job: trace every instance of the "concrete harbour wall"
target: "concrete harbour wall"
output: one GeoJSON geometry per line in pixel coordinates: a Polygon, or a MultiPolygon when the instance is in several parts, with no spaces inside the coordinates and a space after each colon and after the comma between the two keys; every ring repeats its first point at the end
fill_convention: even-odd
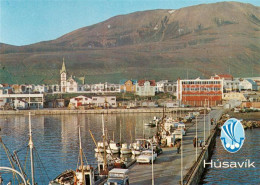
{"type": "Polygon", "coordinates": [[[41,115],[54,115],[73,114],[116,114],[135,113],[164,113],[162,112],[169,113],[175,113],[176,115],[176,110],[180,115],[180,112],[199,111],[203,108],[168,108],[164,111],[163,108],[140,108],[136,109],[98,109],[80,110],[76,110],[56,109],[49,109],[29,110],[18,110],[14,111],[12,110],[8,110],[0,111],[0,115],[26,115],[30,112],[32,113],[30,114],[41,115]]]}
{"type": "Polygon", "coordinates": [[[205,170],[204,165],[204,160],[207,161],[209,161],[213,153],[213,150],[216,143],[216,138],[219,132],[217,125],[213,131],[212,131],[211,135],[206,142],[206,144],[205,148],[198,157],[197,163],[196,161],[184,178],[184,183],[182,184],[189,185],[195,185],[199,184],[200,181],[203,174],[205,170]]]}

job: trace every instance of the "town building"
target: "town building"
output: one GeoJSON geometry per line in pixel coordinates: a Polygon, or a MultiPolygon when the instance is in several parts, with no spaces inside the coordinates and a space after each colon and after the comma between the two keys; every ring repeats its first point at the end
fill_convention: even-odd
{"type": "Polygon", "coordinates": [[[136,95],[141,96],[155,96],[156,86],[155,80],[139,80],[137,84],[136,85],[136,95]]]}
{"type": "Polygon", "coordinates": [[[16,99],[14,100],[13,101],[13,107],[16,109],[28,109],[29,107],[28,103],[25,101],[20,99],[16,99]]]}
{"type": "Polygon", "coordinates": [[[115,84],[109,83],[106,82],[104,85],[104,91],[110,93],[120,93],[120,85],[119,84],[115,84]]]}
{"type": "Polygon", "coordinates": [[[157,82],[156,83],[156,93],[164,92],[165,83],[168,83],[168,80],[162,80],[157,82]]]}
{"type": "Polygon", "coordinates": [[[212,78],[208,79],[202,79],[198,78],[196,79],[180,80],[180,78],[177,82],[177,98],[180,102],[180,103],[185,105],[188,106],[203,106],[206,104],[210,106],[215,106],[221,103],[222,103],[223,93],[223,79],[216,79],[212,78]]]}
{"type": "Polygon", "coordinates": [[[240,80],[239,87],[240,91],[243,90],[256,91],[257,89],[257,83],[251,79],[240,79],[239,82],[240,80]]]}
{"type": "Polygon", "coordinates": [[[76,107],[80,106],[84,106],[92,104],[92,99],[88,97],[81,95],[70,99],[70,106],[76,107]]]}
{"type": "Polygon", "coordinates": [[[96,107],[110,108],[110,107],[114,108],[117,107],[116,96],[93,96],[92,99],[92,105],[96,107]]]}
{"type": "Polygon", "coordinates": [[[121,80],[120,83],[120,91],[123,92],[134,93],[136,92],[136,88],[137,80],[121,80]]]}
{"type": "Polygon", "coordinates": [[[72,76],[72,74],[66,82],[66,92],[69,93],[77,93],[78,91],[78,84],[74,78],[72,76]]]}
{"type": "Polygon", "coordinates": [[[170,82],[164,83],[164,92],[167,93],[172,94],[176,96],[177,88],[177,82],[172,82],[168,81],[170,82]]]}

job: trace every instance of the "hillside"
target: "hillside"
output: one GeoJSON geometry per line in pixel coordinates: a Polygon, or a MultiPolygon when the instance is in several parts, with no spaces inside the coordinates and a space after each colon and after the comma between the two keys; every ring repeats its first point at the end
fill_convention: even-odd
{"type": "Polygon", "coordinates": [[[72,75],[86,77],[86,82],[101,82],[108,81],[118,83],[122,78],[170,79],[185,78],[188,72],[189,77],[207,77],[215,73],[230,73],[235,76],[255,76],[260,73],[260,8],[249,4],[233,2],[221,2],[223,3],[205,4],[174,10],[154,10],[138,12],[113,17],[103,22],[76,30],[57,39],[20,47],[0,44],[0,83],[6,82],[13,83],[58,83],[62,59],[64,56],[68,72],[72,75]]]}

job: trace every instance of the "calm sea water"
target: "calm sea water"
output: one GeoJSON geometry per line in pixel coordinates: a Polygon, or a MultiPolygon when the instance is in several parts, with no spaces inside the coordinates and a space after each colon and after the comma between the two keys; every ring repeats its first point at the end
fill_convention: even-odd
{"type": "Polygon", "coordinates": [[[221,141],[219,137],[217,138],[216,147],[213,154],[212,159],[213,161],[217,161],[219,158],[219,161],[231,161],[242,162],[248,159],[252,162],[254,161],[256,168],[245,168],[241,169],[237,168],[229,169],[225,169],[209,168],[206,173],[202,180],[201,184],[216,185],[255,185],[260,185],[260,129],[245,130],[246,139],[244,143],[242,148],[236,153],[232,154],[227,152],[222,146],[221,141]]]}
{"type": "MultiPolygon", "coordinates": [[[[78,161],[79,151],[78,126],[80,122],[81,127],[83,150],[89,164],[96,164],[95,154],[94,150],[95,146],[89,132],[91,130],[97,142],[101,140],[102,132],[102,119],[101,115],[81,115],[32,116],[32,125],[34,145],[41,161],[40,163],[36,154],[35,156],[36,180],[39,184],[48,184],[49,180],[53,179],[62,172],[67,169],[76,169],[78,161]],[[48,178],[42,165],[43,164],[49,177],[48,178]]],[[[120,142],[120,129],[121,131],[121,141],[129,143],[136,138],[143,138],[143,134],[148,137],[154,134],[155,129],[143,126],[143,122],[148,122],[153,119],[153,116],[162,116],[158,114],[124,114],[119,115],[104,115],[105,125],[109,137],[112,139],[114,132],[115,141],[120,142]]],[[[28,150],[28,116],[0,116],[0,134],[4,143],[9,149],[12,154],[14,150],[18,150],[19,157],[26,170],[26,174],[30,174],[29,160],[29,156],[26,158],[28,150]]],[[[0,144],[0,166],[10,166],[2,146],[0,144]]],[[[12,179],[11,174],[1,174],[6,182],[12,179]]]]}

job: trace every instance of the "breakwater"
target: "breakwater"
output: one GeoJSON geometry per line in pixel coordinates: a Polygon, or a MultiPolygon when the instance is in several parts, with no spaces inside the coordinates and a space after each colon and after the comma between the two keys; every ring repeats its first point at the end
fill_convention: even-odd
{"type": "Polygon", "coordinates": [[[160,108],[138,108],[136,109],[95,109],[81,110],[77,110],[57,109],[47,109],[27,110],[15,110],[17,111],[10,110],[6,110],[0,111],[0,115],[27,115],[30,111],[32,114],[39,115],[56,115],[75,114],[116,114],[135,113],[164,113],[162,112],[169,113],[175,113],[179,114],[182,112],[198,111],[204,109],[202,108],[166,108],[168,109],[160,108]]]}
{"type": "Polygon", "coordinates": [[[183,184],[190,185],[195,185],[199,184],[201,178],[205,170],[203,161],[209,161],[213,153],[213,150],[215,146],[216,142],[216,138],[220,130],[219,131],[218,126],[216,126],[211,132],[211,134],[206,141],[205,147],[204,147],[197,160],[189,170],[185,176],[183,180],[184,181],[183,184]]]}

